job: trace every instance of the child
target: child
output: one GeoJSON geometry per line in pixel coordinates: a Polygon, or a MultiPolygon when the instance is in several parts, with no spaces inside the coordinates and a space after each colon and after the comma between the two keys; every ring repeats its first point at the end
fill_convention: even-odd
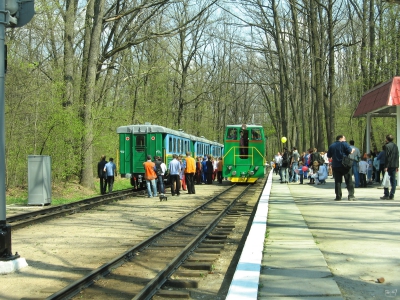
{"type": "Polygon", "coordinates": [[[372,185],[373,184],[372,181],[373,163],[372,159],[371,154],[367,154],[368,171],[367,172],[367,183],[368,185],[372,185]]]}
{"type": "Polygon", "coordinates": [[[300,185],[301,184],[303,184],[304,173],[305,173],[303,169],[303,162],[301,161],[299,161],[299,165],[298,172],[296,172],[299,176],[300,185]]]}
{"type": "Polygon", "coordinates": [[[360,187],[367,187],[366,175],[368,171],[368,167],[369,167],[367,162],[366,161],[366,157],[362,157],[362,159],[359,163],[359,173],[360,183],[360,187]]]}
{"type": "Polygon", "coordinates": [[[323,163],[321,166],[320,164],[318,171],[314,174],[317,185],[324,184],[326,183],[326,180],[328,176],[328,172],[327,168],[323,163]]]}

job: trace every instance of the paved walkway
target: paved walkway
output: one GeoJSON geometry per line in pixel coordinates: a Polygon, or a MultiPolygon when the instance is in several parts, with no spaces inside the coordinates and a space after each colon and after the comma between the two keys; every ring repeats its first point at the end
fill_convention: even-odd
{"type": "MultiPolygon", "coordinates": [[[[314,297],[311,299],[343,299],[340,291],[327,265],[325,260],[314,239],[305,221],[292,196],[288,184],[280,184],[275,181],[280,178],[276,177],[273,181],[270,200],[267,230],[267,236],[264,247],[264,253],[261,266],[259,293],[258,299],[272,299],[280,297],[286,297],[283,299],[291,299],[287,297],[314,297]]],[[[309,185],[308,189],[313,189],[309,185]]]]}
{"type": "MultiPolygon", "coordinates": [[[[261,197],[254,224],[256,229],[262,222],[257,215],[265,215],[266,228],[250,234],[246,242],[247,251],[243,252],[226,300],[241,299],[322,299],[326,300],[347,299],[381,299],[400,298],[400,190],[395,197],[396,201],[380,200],[383,190],[376,185],[366,188],[359,188],[355,190],[356,201],[334,201],[334,182],[329,178],[326,185],[279,184],[279,177],[274,175],[270,177],[261,197]],[[259,254],[260,241],[263,242],[261,258],[259,254]],[[384,282],[379,283],[378,279],[384,278],[384,282]]],[[[343,198],[347,200],[347,192],[343,184],[343,198]]]]}

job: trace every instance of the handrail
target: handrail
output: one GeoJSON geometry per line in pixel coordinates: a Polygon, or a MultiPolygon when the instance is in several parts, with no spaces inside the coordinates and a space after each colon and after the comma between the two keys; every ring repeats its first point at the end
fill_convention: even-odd
{"type": "Polygon", "coordinates": [[[233,149],[234,153],[233,155],[234,159],[234,165],[236,165],[236,157],[241,156],[243,156],[239,153],[240,154],[236,154],[237,148],[239,148],[239,151],[244,148],[247,149],[251,150],[251,154],[247,154],[248,158],[250,157],[252,161],[252,165],[254,165],[254,159],[255,153],[254,148],[259,155],[263,160],[265,159],[261,152],[256,148],[258,147],[251,146],[253,147],[235,146],[233,147],[231,147],[227,153],[223,156],[225,158],[233,149]]]}

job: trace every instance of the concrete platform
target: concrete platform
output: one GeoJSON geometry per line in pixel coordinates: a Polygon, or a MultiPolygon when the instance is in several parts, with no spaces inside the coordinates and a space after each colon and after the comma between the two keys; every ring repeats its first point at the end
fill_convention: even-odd
{"type": "Polygon", "coordinates": [[[273,297],[286,297],[300,297],[303,299],[307,297],[326,299],[342,299],[341,293],[331,273],[321,252],[317,246],[311,233],[305,221],[292,196],[287,184],[276,184],[276,177],[270,195],[268,223],[267,229],[268,233],[268,237],[265,242],[261,269],[258,299],[270,299],[273,297]]]}
{"type": "Polygon", "coordinates": [[[387,299],[399,297],[400,291],[399,246],[398,241],[400,234],[400,201],[399,190],[392,201],[380,199],[384,191],[376,184],[363,188],[355,188],[356,201],[347,201],[346,184],[342,183],[343,201],[334,201],[334,183],[332,178],[328,179],[326,185],[309,185],[307,180],[302,186],[297,183],[279,184],[279,176],[270,174],[258,207],[254,224],[256,229],[246,242],[245,249],[250,245],[251,251],[243,252],[226,299],[231,300],[280,299],[324,300],[349,299],[387,299]],[[256,255],[262,250],[262,258],[256,255]],[[265,223],[265,230],[259,227],[265,223]],[[383,282],[377,279],[385,278],[383,282]]]}
{"type": "Polygon", "coordinates": [[[266,230],[254,230],[253,234],[257,236],[247,238],[244,251],[250,243],[251,252],[243,251],[226,300],[247,299],[295,299],[299,297],[303,299],[343,299],[340,291],[329,269],[321,252],[318,248],[310,231],[294,201],[287,184],[272,184],[274,178],[271,173],[266,185],[257,210],[255,219],[250,232],[256,227],[265,224],[266,230]],[[245,262],[252,265],[252,277],[249,270],[244,268],[245,262]],[[261,260],[255,254],[262,250],[261,260]],[[260,241],[264,241],[264,245],[260,246],[260,241]],[[261,250],[255,247],[263,247],[261,250]],[[266,217],[260,219],[261,215],[266,217]]]}

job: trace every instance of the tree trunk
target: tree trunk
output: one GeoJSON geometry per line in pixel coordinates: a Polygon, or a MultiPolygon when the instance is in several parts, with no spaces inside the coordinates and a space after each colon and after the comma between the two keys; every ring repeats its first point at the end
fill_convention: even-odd
{"type": "Polygon", "coordinates": [[[327,27],[329,46],[329,54],[328,71],[327,102],[325,108],[325,121],[327,136],[327,141],[329,145],[335,141],[335,109],[334,105],[335,83],[335,58],[334,37],[334,33],[333,16],[332,18],[333,10],[333,1],[329,0],[327,13],[328,17],[328,29],[327,27]]]}
{"type": "Polygon", "coordinates": [[[77,0],[66,0],[66,7],[65,22],[64,26],[65,30],[64,39],[64,83],[65,85],[63,105],[64,107],[72,105],[74,101],[74,40],[75,36],[74,32],[75,18],[77,0]]]}
{"type": "Polygon", "coordinates": [[[323,99],[322,61],[321,52],[321,44],[319,36],[318,29],[317,2],[316,0],[310,0],[310,12],[311,34],[311,42],[312,56],[314,64],[314,72],[313,76],[315,85],[314,84],[315,98],[315,125],[317,137],[316,142],[316,146],[320,152],[323,147],[323,113],[322,109],[323,99]]]}
{"type": "Polygon", "coordinates": [[[95,0],[93,14],[93,27],[86,27],[86,31],[90,31],[90,38],[88,48],[88,56],[84,58],[87,62],[86,77],[84,81],[86,84],[84,90],[80,92],[83,94],[83,105],[81,117],[84,127],[84,131],[82,139],[82,145],[81,149],[82,153],[82,159],[81,184],[86,187],[90,188],[94,188],[93,177],[93,162],[92,158],[93,154],[93,125],[92,108],[95,97],[97,63],[100,51],[100,40],[102,29],[102,22],[104,11],[104,4],[105,0],[95,0]]]}
{"type": "Polygon", "coordinates": [[[274,24],[275,24],[274,29],[275,29],[274,34],[276,49],[278,55],[279,73],[279,86],[280,110],[280,114],[282,125],[282,135],[287,137],[289,132],[288,127],[288,121],[286,97],[285,84],[285,80],[284,75],[286,71],[284,67],[284,62],[282,50],[280,34],[281,32],[280,26],[277,9],[276,1],[272,0],[272,5],[274,24]]]}

